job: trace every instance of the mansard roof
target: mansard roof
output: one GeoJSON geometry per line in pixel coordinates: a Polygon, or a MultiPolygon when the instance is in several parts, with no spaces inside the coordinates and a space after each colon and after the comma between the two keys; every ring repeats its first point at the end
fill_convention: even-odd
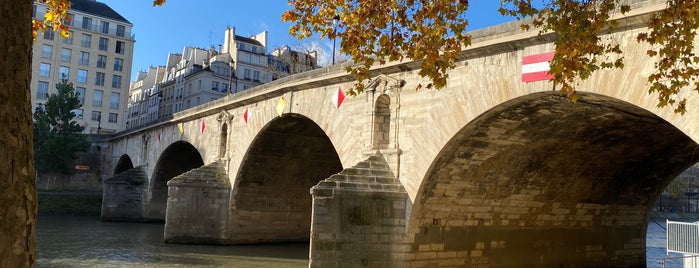
{"type": "Polygon", "coordinates": [[[71,0],[71,9],[98,16],[106,18],[131,24],[128,20],[112,9],[112,8],[105,4],[94,0],[71,0]]]}

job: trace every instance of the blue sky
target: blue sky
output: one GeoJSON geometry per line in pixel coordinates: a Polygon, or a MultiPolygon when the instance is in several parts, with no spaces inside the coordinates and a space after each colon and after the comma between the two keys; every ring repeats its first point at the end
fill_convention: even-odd
{"type": "MultiPolygon", "coordinates": [[[[135,25],[132,31],[136,38],[131,80],[135,80],[135,74],[140,70],[146,70],[150,66],[164,65],[169,53],[180,53],[185,46],[193,46],[205,48],[211,45],[216,46],[223,43],[223,33],[227,26],[235,27],[237,35],[248,36],[264,31],[268,31],[269,50],[285,45],[312,44],[327,51],[326,55],[331,55],[332,40],[317,40],[299,41],[288,34],[289,23],[281,22],[281,15],[290,7],[285,0],[247,0],[243,1],[219,0],[168,0],[163,7],[152,7],[152,0],[97,0],[107,4],[135,25]]],[[[497,11],[500,1],[484,0],[480,1],[471,1],[469,9],[470,30],[474,30],[512,20],[502,17],[497,11]]]]}

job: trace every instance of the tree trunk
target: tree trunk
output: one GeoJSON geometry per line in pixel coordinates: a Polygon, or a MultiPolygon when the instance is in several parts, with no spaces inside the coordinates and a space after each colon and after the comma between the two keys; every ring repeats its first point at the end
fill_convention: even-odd
{"type": "Polygon", "coordinates": [[[35,267],[35,230],[37,203],[37,196],[34,181],[34,172],[32,142],[32,125],[30,92],[32,45],[31,26],[32,0],[12,0],[3,2],[0,6],[0,17],[3,21],[0,25],[0,81],[0,188],[0,257],[0,267],[35,267]]]}

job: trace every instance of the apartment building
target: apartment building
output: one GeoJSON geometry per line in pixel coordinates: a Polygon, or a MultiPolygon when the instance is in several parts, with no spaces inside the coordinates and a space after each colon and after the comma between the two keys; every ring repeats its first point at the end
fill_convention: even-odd
{"type": "Polygon", "coordinates": [[[284,47],[275,48],[268,58],[268,65],[272,76],[272,80],[274,80],[293,74],[304,72],[318,68],[317,59],[317,51],[311,51],[307,53],[294,50],[287,46],[282,46],[284,47]]]}
{"type": "MultiPolygon", "coordinates": [[[[123,129],[126,121],[124,116],[127,105],[134,44],[135,40],[131,33],[133,25],[125,18],[105,4],[94,0],[71,0],[71,8],[68,13],[72,19],[67,22],[71,36],[65,40],[60,34],[49,29],[39,33],[33,48],[31,92],[34,107],[39,106],[46,102],[47,95],[56,93],[55,85],[64,78],[71,82],[78,93],[83,107],[75,111],[77,116],[76,121],[85,127],[84,133],[113,133],[123,129]]],[[[33,17],[42,21],[47,9],[44,3],[34,2],[33,17]]]]}
{"type": "Polygon", "coordinates": [[[139,71],[135,82],[131,83],[127,108],[125,128],[128,129],[140,127],[157,120],[159,116],[159,103],[163,96],[159,89],[159,82],[163,79],[166,70],[166,66],[152,66],[146,71],[139,71]]]}
{"type": "Polygon", "coordinates": [[[268,35],[266,30],[256,35],[249,37],[240,36],[235,34],[235,28],[228,27],[224,33],[224,42],[221,53],[230,55],[235,74],[238,79],[232,93],[243,91],[264,83],[272,81],[272,76],[268,66],[267,51],[267,41],[268,35]]]}

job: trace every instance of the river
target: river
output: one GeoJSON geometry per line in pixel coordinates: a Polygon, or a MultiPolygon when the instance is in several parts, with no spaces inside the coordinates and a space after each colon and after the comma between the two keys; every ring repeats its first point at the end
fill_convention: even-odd
{"type": "MultiPolygon", "coordinates": [[[[162,243],[163,224],[102,222],[96,217],[54,216],[40,216],[37,223],[37,267],[156,267],[273,267],[277,268],[308,267],[308,243],[232,246],[217,246],[168,244],[162,243]]],[[[660,258],[679,257],[678,253],[667,257],[665,250],[665,238],[664,221],[659,224],[652,222],[648,225],[647,246],[647,267],[663,267],[659,263],[660,258]]],[[[682,268],[682,260],[671,260],[664,267],[673,268],[682,268]]]]}

